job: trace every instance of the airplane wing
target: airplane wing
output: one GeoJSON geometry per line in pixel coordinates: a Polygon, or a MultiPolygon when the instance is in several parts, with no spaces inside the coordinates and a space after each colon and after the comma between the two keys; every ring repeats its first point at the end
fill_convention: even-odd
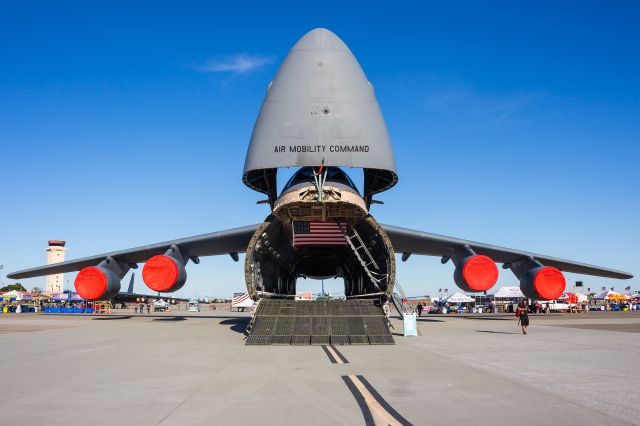
{"type": "Polygon", "coordinates": [[[382,225],[390,239],[394,250],[398,253],[450,257],[459,248],[467,245],[478,254],[487,256],[499,263],[511,264],[526,258],[533,257],[545,266],[551,266],[565,272],[574,273],[620,279],[628,279],[633,278],[632,274],[621,271],[548,256],[461,239],[388,225],[382,225]]]}
{"type": "Polygon", "coordinates": [[[226,254],[233,254],[245,251],[252,236],[259,225],[258,224],[205,234],[144,246],[107,253],[24,270],[8,274],[7,278],[18,279],[77,271],[89,266],[95,266],[109,256],[124,263],[135,264],[144,262],[153,256],[162,254],[173,245],[178,246],[183,254],[187,257],[208,256],[226,254]]]}

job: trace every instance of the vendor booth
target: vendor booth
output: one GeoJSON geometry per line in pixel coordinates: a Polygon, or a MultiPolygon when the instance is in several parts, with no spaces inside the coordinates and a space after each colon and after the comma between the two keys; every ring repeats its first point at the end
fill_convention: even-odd
{"type": "Polygon", "coordinates": [[[592,298],[599,300],[621,301],[628,300],[629,296],[621,294],[611,290],[610,290],[599,293],[592,298]]]}
{"type": "Polygon", "coordinates": [[[607,290],[600,293],[594,296],[593,299],[596,304],[596,310],[598,307],[602,310],[626,310],[626,302],[630,300],[630,296],[622,294],[616,292],[611,290],[607,290]]]}
{"type": "Polygon", "coordinates": [[[72,313],[76,314],[87,313],[94,313],[93,302],[89,302],[84,299],[77,293],[55,293],[51,295],[50,302],[43,307],[43,312],[48,313],[72,313]]]}
{"type": "Polygon", "coordinates": [[[572,305],[575,305],[585,303],[588,301],[588,297],[585,295],[578,293],[564,293],[560,298],[559,296],[558,300],[566,301],[568,303],[572,305]]]}
{"type": "Polygon", "coordinates": [[[452,295],[446,299],[447,303],[450,305],[457,305],[458,307],[457,312],[460,313],[468,312],[471,304],[475,304],[475,299],[464,294],[460,292],[457,292],[452,295]]]}
{"type": "Polygon", "coordinates": [[[14,312],[16,313],[29,312],[37,312],[37,306],[36,299],[31,294],[16,290],[12,290],[1,295],[2,305],[2,313],[14,312]]]}
{"type": "Polygon", "coordinates": [[[494,312],[511,312],[513,307],[517,305],[525,296],[522,292],[519,287],[511,286],[501,288],[494,294],[494,312]]]}
{"type": "Polygon", "coordinates": [[[161,311],[165,311],[169,310],[170,304],[162,299],[156,300],[158,301],[153,302],[153,306],[154,312],[161,311]]]}

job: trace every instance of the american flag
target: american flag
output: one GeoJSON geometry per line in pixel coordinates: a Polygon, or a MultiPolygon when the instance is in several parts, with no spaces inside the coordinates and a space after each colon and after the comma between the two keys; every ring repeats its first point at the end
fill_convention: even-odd
{"type": "Polygon", "coordinates": [[[250,297],[249,294],[250,293],[233,293],[232,305],[235,305],[240,303],[246,300],[250,297]]]}
{"type": "Polygon", "coordinates": [[[627,286],[629,287],[625,287],[625,291],[627,291],[631,290],[631,286],[627,286]]]}
{"type": "MultiPolygon", "coordinates": [[[[293,243],[294,247],[307,246],[338,246],[347,245],[346,239],[336,222],[320,222],[298,221],[293,221],[293,243]]],[[[345,226],[344,222],[342,225],[345,226]]]]}

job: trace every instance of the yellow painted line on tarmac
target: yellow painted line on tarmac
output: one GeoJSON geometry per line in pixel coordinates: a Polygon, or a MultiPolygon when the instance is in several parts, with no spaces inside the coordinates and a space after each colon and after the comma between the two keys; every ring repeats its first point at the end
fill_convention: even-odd
{"type": "Polygon", "coordinates": [[[349,362],[340,351],[336,348],[332,346],[328,345],[322,345],[322,348],[332,363],[337,364],[342,364],[349,363],[349,362]]]}
{"type": "Polygon", "coordinates": [[[411,423],[403,417],[385,401],[382,397],[369,383],[362,375],[351,375],[347,376],[341,376],[354,396],[365,418],[366,425],[379,425],[402,426],[411,425],[411,423]]]}

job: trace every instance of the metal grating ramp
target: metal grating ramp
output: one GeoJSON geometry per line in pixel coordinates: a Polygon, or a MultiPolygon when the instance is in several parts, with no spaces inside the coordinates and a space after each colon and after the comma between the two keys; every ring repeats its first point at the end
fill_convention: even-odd
{"type": "Polygon", "coordinates": [[[305,335],[307,336],[292,336],[291,343],[291,345],[296,345],[301,346],[299,345],[309,346],[311,337],[310,335],[305,335]]]}
{"type": "Polygon", "coordinates": [[[330,335],[331,345],[346,345],[350,344],[349,336],[337,335],[332,335],[331,337],[330,335]]]}
{"type": "Polygon", "coordinates": [[[330,336],[328,335],[312,335],[311,338],[311,345],[330,345],[330,336]]]}
{"type": "MultiPolygon", "coordinates": [[[[273,336],[272,341],[272,345],[290,345],[291,343],[292,337],[290,336],[273,336]]],[[[246,344],[248,345],[250,344],[248,338],[246,344]]]]}
{"type": "Polygon", "coordinates": [[[263,299],[258,306],[246,344],[251,345],[352,345],[362,345],[395,344],[382,309],[374,300],[356,300],[300,301],[273,299],[263,299]]]}
{"type": "Polygon", "coordinates": [[[274,337],[270,335],[266,336],[250,335],[247,339],[246,345],[271,345],[272,343],[272,337],[274,337]]]}

